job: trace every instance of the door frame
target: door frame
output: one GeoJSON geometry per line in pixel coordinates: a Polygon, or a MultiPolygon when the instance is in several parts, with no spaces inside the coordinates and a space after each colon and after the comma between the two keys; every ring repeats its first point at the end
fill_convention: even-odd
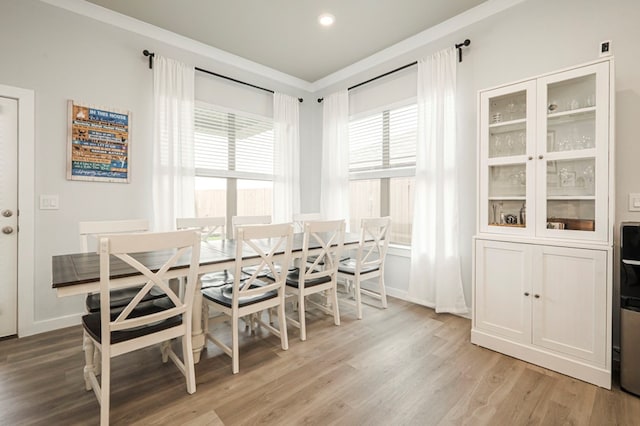
{"type": "Polygon", "coordinates": [[[35,230],[35,101],[34,91],[0,84],[0,96],[17,100],[18,106],[18,247],[18,307],[18,336],[21,337],[35,333],[34,326],[35,313],[34,308],[34,292],[35,230]]]}

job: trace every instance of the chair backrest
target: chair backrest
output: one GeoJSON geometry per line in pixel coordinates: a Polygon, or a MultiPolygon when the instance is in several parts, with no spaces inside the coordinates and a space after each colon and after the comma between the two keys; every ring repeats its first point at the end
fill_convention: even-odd
{"type": "Polygon", "coordinates": [[[322,213],[299,213],[293,214],[294,232],[304,232],[304,226],[305,222],[310,221],[318,221],[322,220],[322,213]]]}
{"type": "Polygon", "coordinates": [[[271,215],[263,215],[259,216],[232,216],[232,229],[233,233],[232,235],[235,240],[236,237],[236,227],[243,225],[257,225],[270,224],[272,220],[271,215]]]}
{"type": "Polygon", "coordinates": [[[284,298],[284,292],[286,277],[291,259],[293,236],[293,225],[289,223],[281,224],[243,226],[237,227],[236,250],[236,259],[243,259],[236,262],[232,295],[232,306],[237,307],[240,300],[258,297],[272,291],[278,291],[280,297],[284,298]],[[242,267],[253,265],[258,266],[249,278],[243,279],[242,267]],[[273,283],[259,279],[260,270],[268,269],[273,283]]]}
{"type": "Polygon", "coordinates": [[[170,232],[109,235],[101,235],[99,242],[100,265],[101,333],[103,347],[109,345],[111,332],[127,330],[142,327],[181,315],[183,323],[189,331],[196,288],[200,253],[200,234],[193,230],[183,230],[170,232]],[[116,288],[141,286],[136,294],[115,318],[111,318],[110,299],[111,290],[115,289],[111,274],[131,274],[125,284],[120,281],[116,288]],[[135,315],[131,315],[147,293],[154,288],[166,294],[171,303],[164,309],[157,309],[141,316],[139,310],[135,315]],[[188,268],[186,286],[182,298],[170,287],[168,273],[171,268],[176,266],[180,262],[181,267],[188,268]],[[125,267],[132,271],[124,272],[125,267]],[[186,265],[185,258],[190,259],[186,265]]]}
{"type": "Polygon", "coordinates": [[[149,230],[149,222],[145,219],[134,219],[130,220],[91,221],[85,221],[79,222],[79,231],[81,252],[89,252],[89,237],[95,237],[100,234],[114,234],[138,232],[144,232],[149,230]]]}
{"type": "Polygon", "coordinates": [[[328,276],[335,279],[340,261],[343,248],[346,224],[344,220],[335,220],[331,221],[307,221],[304,226],[303,253],[300,265],[304,265],[305,271],[300,274],[301,286],[303,280],[312,280],[328,276]],[[321,249],[319,253],[315,254],[309,260],[309,249],[315,250],[321,249]]]}
{"type": "Polygon", "coordinates": [[[226,225],[226,218],[223,216],[219,217],[186,218],[176,218],[176,226],[177,230],[184,229],[194,228],[200,231],[202,241],[207,241],[211,239],[225,239],[226,235],[225,231],[226,225]]]}
{"type": "Polygon", "coordinates": [[[361,232],[359,245],[356,258],[356,271],[370,269],[379,268],[382,272],[388,246],[388,237],[391,221],[391,217],[384,217],[380,218],[363,218],[361,222],[361,232]]]}

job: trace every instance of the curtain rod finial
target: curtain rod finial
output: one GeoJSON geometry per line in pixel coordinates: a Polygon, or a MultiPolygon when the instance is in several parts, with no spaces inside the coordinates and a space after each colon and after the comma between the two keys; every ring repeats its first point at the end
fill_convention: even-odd
{"type": "Polygon", "coordinates": [[[144,51],[143,49],[143,54],[145,57],[149,57],[149,69],[152,69],[153,67],[153,59],[155,55],[154,53],[149,51],[150,50],[145,49],[144,51]]]}

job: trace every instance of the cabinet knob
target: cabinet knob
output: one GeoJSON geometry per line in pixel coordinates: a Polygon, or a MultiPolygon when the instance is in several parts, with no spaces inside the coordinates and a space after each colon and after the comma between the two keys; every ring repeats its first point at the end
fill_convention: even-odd
{"type": "Polygon", "coordinates": [[[533,158],[533,156],[529,156],[528,159],[528,160],[532,160],[533,158]]]}
{"type": "Polygon", "coordinates": [[[539,155],[538,157],[539,159],[543,159],[544,158],[543,155],[539,155]]]}
{"type": "Polygon", "coordinates": [[[540,295],[539,294],[535,294],[534,296],[536,299],[540,298],[540,295]]]}
{"type": "Polygon", "coordinates": [[[524,294],[525,296],[529,296],[531,294],[529,292],[525,292],[524,294]]]}

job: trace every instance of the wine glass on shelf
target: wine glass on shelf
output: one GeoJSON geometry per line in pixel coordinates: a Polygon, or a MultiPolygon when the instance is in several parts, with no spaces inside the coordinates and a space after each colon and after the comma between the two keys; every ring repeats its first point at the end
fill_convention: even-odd
{"type": "Polygon", "coordinates": [[[514,99],[510,99],[507,105],[507,111],[509,114],[509,120],[514,120],[515,118],[516,108],[516,104],[514,99]]]}
{"type": "Polygon", "coordinates": [[[492,157],[498,157],[502,155],[502,143],[503,145],[502,139],[502,135],[496,133],[493,137],[493,148],[492,157]]]}

